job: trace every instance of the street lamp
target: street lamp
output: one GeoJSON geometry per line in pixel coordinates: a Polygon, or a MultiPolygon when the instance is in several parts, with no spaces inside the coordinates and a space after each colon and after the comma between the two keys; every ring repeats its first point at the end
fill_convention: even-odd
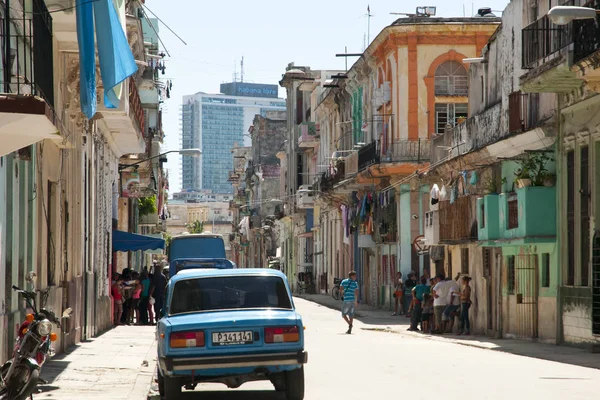
{"type": "Polygon", "coordinates": [[[551,21],[556,25],[566,25],[574,20],[595,19],[600,12],[600,11],[592,8],[587,7],[571,6],[555,6],[549,10],[547,14],[551,21]]]}
{"type": "Polygon", "coordinates": [[[119,164],[119,172],[127,168],[137,166],[140,164],[153,159],[161,157],[167,154],[176,152],[183,156],[199,157],[202,153],[201,149],[193,148],[188,149],[172,150],[142,160],[135,163],[129,164],[119,164]]]}

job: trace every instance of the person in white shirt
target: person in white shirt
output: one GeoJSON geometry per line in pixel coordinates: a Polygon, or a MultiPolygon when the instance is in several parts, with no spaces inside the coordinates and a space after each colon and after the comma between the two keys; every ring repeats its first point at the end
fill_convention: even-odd
{"type": "Polygon", "coordinates": [[[448,292],[447,305],[444,311],[442,318],[443,323],[444,327],[444,332],[452,332],[455,318],[460,306],[460,287],[459,283],[460,277],[460,272],[454,280],[447,280],[448,292]]]}
{"type": "Polygon", "coordinates": [[[448,303],[448,295],[450,286],[448,281],[445,280],[445,273],[440,273],[442,274],[438,274],[438,278],[439,282],[433,287],[434,307],[435,333],[443,333],[443,313],[448,303]]]}

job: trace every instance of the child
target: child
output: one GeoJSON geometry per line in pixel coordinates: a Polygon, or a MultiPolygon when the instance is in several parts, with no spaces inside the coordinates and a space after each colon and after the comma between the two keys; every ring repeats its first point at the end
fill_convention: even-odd
{"type": "Polygon", "coordinates": [[[422,317],[422,323],[423,333],[430,333],[430,321],[433,314],[433,296],[428,293],[423,295],[424,302],[423,300],[422,317]]]}
{"type": "Polygon", "coordinates": [[[122,287],[123,281],[122,277],[117,275],[116,279],[113,284],[111,289],[114,302],[114,321],[115,325],[120,325],[123,312],[123,294],[122,287]]]}

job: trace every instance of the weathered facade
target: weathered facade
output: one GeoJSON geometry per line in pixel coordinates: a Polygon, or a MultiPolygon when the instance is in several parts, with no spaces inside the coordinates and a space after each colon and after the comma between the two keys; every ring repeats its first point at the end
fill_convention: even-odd
{"type": "MultiPolygon", "coordinates": [[[[0,109],[6,121],[2,125],[0,152],[0,295],[3,300],[0,310],[0,362],[10,355],[15,335],[14,327],[23,319],[22,303],[10,288],[14,285],[27,288],[25,277],[28,271],[37,273],[36,288],[48,291],[46,306],[60,315],[67,307],[73,308],[73,315],[64,325],[55,349],[61,352],[71,345],[100,333],[112,326],[112,302],[109,289],[113,258],[111,239],[115,219],[118,215],[114,193],[119,191],[119,157],[131,153],[144,153],[146,149],[136,107],[136,76],[122,84],[123,97],[119,108],[107,110],[99,103],[96,118],[90,122],[83,117],[79,100],[80,70],[74,1],[58,0],[49,1],[35,0],[28,4],[33,11],[23,12],[21,3],[11,3],[10,12],[2,10],[3,23],[11,26],[10,32],[4,31],[0,37],[6,48],[24,55],[16,58],[11,70],[2,70],[0,109]]],[[[138,56],[145,57],[143,36],[138,18],[126,17],[123,7],[118,13],[124,32],[128,32],[132,51],[138,56]]],[[[101,83],[98,87],[98,98],[103,99],[103,89],[101,83]]]]}
{"type": "MultiPolygon", "coordinates": [[[[598,19],[574,21],[566,25],[556,25],[546,14],[548,4],[539,4],[539,15],[523,15],[524,21],[527,25],[523,30],[524,46],[530,46],[531,50],[523,55],[523,65],[528,71],[520,77],[522,91],[534,93],[556,93],[557,133],[557,175],[557,233],[558,239],[556,257],[561,267],[555,277],[557,289],[556,328],[558,341],[583,345],[600,343],[600,284],[597,252],[598,242],[598,222],[596,217],[599,207],[598,183],[595,178],[598,174],[598,128],[600,121],[595,117],[600,106],[597,59],[599,48],[590,38],[598,34],[598,19]],[[534,40],[541,35],[548,38],[548,46],[541,46],[534,40]]],[[[598,1],[585,2],[575,1],[573,5],[599,8],[598,1]]],[[[529,0],[530,5],[538,5],[535,1],[529,0]]],[[[550,6],[558,5],[551,1],[550,6]]]]}

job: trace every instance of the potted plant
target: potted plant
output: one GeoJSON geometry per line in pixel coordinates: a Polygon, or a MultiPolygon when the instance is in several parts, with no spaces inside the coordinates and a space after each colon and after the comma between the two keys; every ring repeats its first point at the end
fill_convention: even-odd
{"type": "Polygon", "coordinates": [[[515,182],[518,188],[526,187],[531,186],[531,178],[529,168],[523,166],[514,172],[516,177],[515,182]]]}
{"type": "Polygon", "coordinates": [[[542,184],[543,182],[543,186],[547,187],[551,187],[555,186],[556,179],[556,175],[552,173],[546,172],[543,177],[542,184]]]}
{"type": "Polygon", "coordinates": [[[515,172],[516,179],[515,182],[519,188],[533,185],[536,186],[541,186],[544,184],[544,180],[548,174],[548,171],[546,167],[547,162],[551,161],[554,159],[545,152],[537,152],[535,153],[527,153],[523,159],[516,161],[521,166],[515,172]]]}

